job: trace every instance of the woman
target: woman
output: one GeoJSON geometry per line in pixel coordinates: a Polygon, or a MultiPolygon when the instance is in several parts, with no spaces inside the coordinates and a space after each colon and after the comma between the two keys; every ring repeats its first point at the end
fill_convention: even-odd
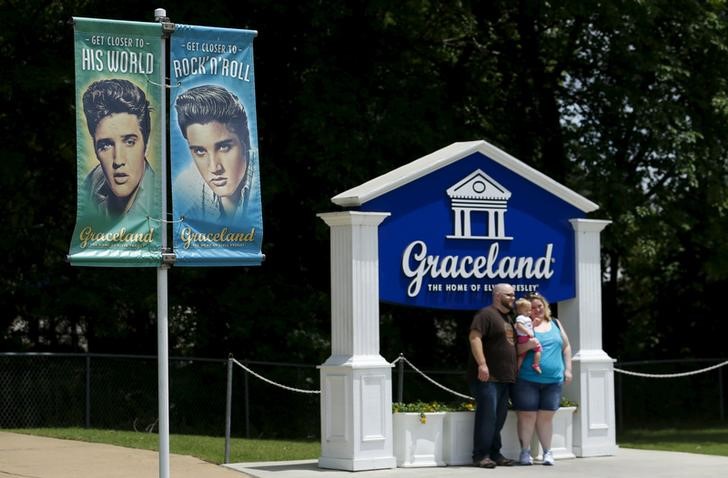
{"type": "Polygon", "coordinates": [[[563,383],[570,383],[572,379],[571,347],[562,323],[552,316],[548,302],[543,296],[536,294],[528,297],[531,301],[531,317],[536,338],[518,346],[518,354],[523,353],[535,348],[540,344],[542,348],[540,365],[542,373],[537,373],[532,366],[534,353],[527,353],[522,363],[517,380],[513,387],[512,402],[517,413],[519,438],[522,450],[519,459],[521,465],[532,465],[530,445],[534,430],[537,432],[543,451],[543,465],[553,465],[554,461],[551,449],[554,415],[560,404],[563,383]]]}

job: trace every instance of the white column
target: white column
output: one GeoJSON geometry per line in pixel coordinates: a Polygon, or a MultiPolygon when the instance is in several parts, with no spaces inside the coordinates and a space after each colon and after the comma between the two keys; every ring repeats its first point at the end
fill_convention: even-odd
{"type": "Polygon", "coordinates": [[[464,231],[462,235],[464,237],[468,238],[472,237],[471,224],[471,216],[472,210],[469,208],[465,208],[463,209],[464,219],[464,231]]]}
{"type": "Polygon", "coordinates": [[[573,382],[565,388],[565,395],[578,403],[573,426],[573,445],[576,456],[581,457],[611,455],[616,452],[614,379],[613,360],[602,350],[602,342],[600,232],[611,222],[602,220],[572,219],[571,223],[575,231],[576,298],[559,303],[559,314],[569,335],[573,356],[573,382]]]}
{"type": "Polygon", "coordinates": [[[460,237],[463,235],[462,230],[462,222],[463,210],[460,208],[453,208],[454,218],[454,237],[460,237]]]}
{"type": "Polygon", "coordinates": [[[497,218],[493,209],[487,209],[488,223],[488,229],[486,233],[486,238],[493,238],[493,239],[498,237],[498,231],[497,218]]]}
{"type": "Polygon", "coordinates": [[[318,467],[355,471],[397,467],[393,451],[391,366],[379,353],[378,226],[390,213],[345,212],[317,214],[331,229],[331,285],[332,355],[320,366],[321,396],[321,453],[318,467]]]}
{"type": "Polygon", "coordinates": [[[505,223],[504,218],[505,210],[496,210],[495,213],[497,218],[496,221],[497,227],[497,231],[496,236],[499,238],[505,238],[505,223]]]}

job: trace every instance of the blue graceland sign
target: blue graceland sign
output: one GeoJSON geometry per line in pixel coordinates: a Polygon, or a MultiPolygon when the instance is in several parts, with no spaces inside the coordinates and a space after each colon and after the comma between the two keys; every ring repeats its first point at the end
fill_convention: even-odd
{"type": "Polygon", "coordinates": [[[381,301],[419,307],[474,310],[490,302],[494,284],[505,282],[513,284],[518,296],[537,291],[553,302],[575,297],[575,261],[574,230],[568,220],[585,217],[585,213],[597,209],[596,205],[484,141],[451,145],[333,198],[335,203],[369,212],[390,212],[391,216],[379,226],[379,288],[381,301]]]}

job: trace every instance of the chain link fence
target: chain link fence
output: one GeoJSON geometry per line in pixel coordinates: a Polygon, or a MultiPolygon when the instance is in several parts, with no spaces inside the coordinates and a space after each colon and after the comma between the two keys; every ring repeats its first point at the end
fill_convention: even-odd
{"type": "Polygon", "coordinates": [[[86,378],[83,358],[70,356],[34,355],[11,355],[3,354],[0,358],[0,428],[19,428],[49,426],[78,426],[84,424],[84,394],[86,378]]]}
{"type": "Polygon", "coordinates": [[[724,377],[728,363],[724,357],[720,359],[699,359],[659,360],[624,362],[615,364],[615,400],[618,431],[643,426],[673,426],[724,422],[726,418],[726,397],[724,383],[724,377]]]}
{"type": "MultiPolygon", "coordinates": [[[[61,427],[86,427],[157,432],[157,356],[139,356],[92,354],[22,354],[2,353],[0,357],[0,428],[61,427]]],[[[170,430],[174,433],[200,434],[218,436],[225,434],[256,438],[316,438],[320,436],[320,398],[318,393],[299,393],[299,390],[315,391],[319,390],[319,373],[315,365],[248,361],[237,362],[247,371],[236,367],[228,390],[228,359],[172,358],[170,362],[170,430]],[[230,393],[231,412],[226,417],[226,401],[230,393]]],[[[615,393],[618,431],[639,426],[725,421],[726,404],[723,359],[626,362],[615,364],[615,393]]],[[[469,392],[463,370],[421,371],[402,356],[393,362],[393,400],[398,401],[439,401],[449,403],[461,402],[469,392]]]]}
{"type": "MultiPolygon", "coordinates": [[[[85,427],[156,432],[158,403],[157,357],[97,354],[48,354],[30,353],[20,354],[2,353],[0,357],[0,428],[63,427],[85,427]]],[[[238,373],[232,386],[232,432],[238,436],[277,438],[297,438],[316,437],[319,433],[319,396],[303,398],[238,373]]],[[[169,367],[170,399],[170,428],[171,432],[221,436],[225,430],[227,359],[185,358],[171,357],[169,367]]],[[[259,362],[242,362],[279,382],[307,388],[318,388],[318,370],[312,365],[259,362]]]]}

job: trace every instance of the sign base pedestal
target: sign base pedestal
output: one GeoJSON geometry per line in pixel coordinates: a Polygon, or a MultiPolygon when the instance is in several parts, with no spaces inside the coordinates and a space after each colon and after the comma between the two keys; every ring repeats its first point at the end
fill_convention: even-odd
{"type": "Polygon", "coordinates": [[[319,460],[319,467],[352,471],[392,468],[396,468],[396,460],[393,453],[391,398],[391,365],[379,355],[351,356],[330,356],[320,368],[321,390],[321,446],[322,454],[319,460]]]}

